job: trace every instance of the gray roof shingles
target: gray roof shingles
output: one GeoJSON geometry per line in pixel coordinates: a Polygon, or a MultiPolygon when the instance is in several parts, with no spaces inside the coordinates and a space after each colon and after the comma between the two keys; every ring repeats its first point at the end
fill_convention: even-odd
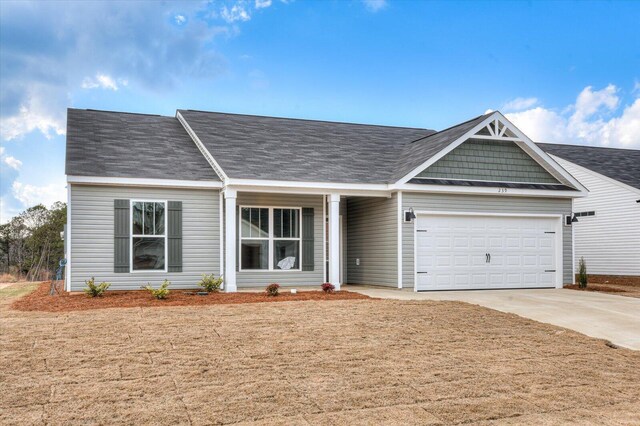
{"type": "MultiPolygon", "coordinates": [[[[392,183],[401,178],[470,130],[488,116],[483,115],[439,132],[428,129],[369,125],[183,110],[178,110],[227,175],[232,178],[355,183],[392,183]]],[[[220,181],[218,177],[177,119],[173,117],[105,111],[68,109],[66,171],[67,175],[220,181]]],[[[640,189],[640,151],[568,145],[538,144],[547,152],[640,189]]]]}
{"type": "Polygon", "coordinates": [[[144,178],[215,181],[220,180],[179,122],[175,117],[90,110],[68,109],[67,121],[66,174],[81,176],[144,178]]]}
{"type": "Polygon", "coordinates": [[[398,171],[398,159],[404,148],[412,142],[435,132],[429,129],[394,127],[282,118],[183,110],[178,110],[227,175],[231,178],[321,182],[368,183],[389,183],[398,171]]]}
{"type": "Polygon", "coordinates": [[[624,183],[630,186],[640,189],[640,150],[571,145],[538,143],[538,146],[546,152],[553,155],[613,179],[624,183]]]}
{"type": "Polygon", "coordinates": [[[414,141],[403,148],[395,165],[395,172],[392,176],[391,181],[395,182],[403,177],[439,152],[479,124],[491,114],[491,113],[479,116],[467,121],[438,132],[433,133],[419,140],[414,141]]]}

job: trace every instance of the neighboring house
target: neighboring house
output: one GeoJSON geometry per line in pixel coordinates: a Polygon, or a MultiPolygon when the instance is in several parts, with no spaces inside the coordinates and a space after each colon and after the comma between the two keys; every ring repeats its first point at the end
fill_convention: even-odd
{"type": "Polygon", "coordinates": [[[112,283],[111,289],[136,289],[148,282],[158,286],[166,277],[176,289],[194,287],[203,273],[223,274],[227,291],[277,282],[285,286],[317,286],[323,282],[375,285],[417,290],[556,287],[573,282],[571,217],[572,199],[587,196],[587,189],[497,111],[438,132],[432,130],[178,110],[175,117],[70,109],[68,113],[66,168],[69,202],[67,290],[80,291],[89,277],[112,283]]]}
{"type": "Polygon", "coordinates": [[[573,224],[575,243],[575,264],[581,257],[585,258],[589,274],[604,275],[640,275],[640,150],[620,149],[568,145],[538,144],[564,168],[588,188],[589,197],[575,199],[573,207],[578,222],[573,224]]]}

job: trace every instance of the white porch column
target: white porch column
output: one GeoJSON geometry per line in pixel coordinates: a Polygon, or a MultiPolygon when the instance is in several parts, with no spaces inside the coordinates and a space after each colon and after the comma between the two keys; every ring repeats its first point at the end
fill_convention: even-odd
{"type": "Polygon", "coordinates": [[[225,245],[226,249],[225,256],[224,283],[224,288],[225,292],[237,292],[236,279],[236,204],[237,192],[235,189],[227,188],[224,190],[225,204],[225,245]]]}
{"type": "Polygon", "coordinates": [[[339,222],[340,208],[340,194],[331,193],[329,199],[329,282],[335,286],[336,290],[340,290],[340,226],[339,222]]]}

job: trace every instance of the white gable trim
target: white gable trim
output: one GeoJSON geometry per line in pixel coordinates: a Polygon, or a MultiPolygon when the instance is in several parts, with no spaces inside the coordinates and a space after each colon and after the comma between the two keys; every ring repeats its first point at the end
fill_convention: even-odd
{"type": "Polygon", "coordinates": [[[180,113],[179,111],[176,111],[176,117],[182,125],[193,141],[204,156],[207,161],[211,166],[221,180],[225,181],[229,178],[208,150],[200,140],[196,133],[193,131],[188,123],[180,113]]]}
{"type": "Polygon", "coordinates": [[[395,185],[403,185],[439,160],[466,141],[471,138],[499,140],[508,140],[514,142],[544,168],[562,183],[575,187],[581,193],[588,193],[587,189],[565,170],[560,165],[541,149],[497,110],[489,116],[428,160],[423,163],[399,180],[395,185]],[[492,123],[501,122],[504,126],[502,131],[497,136],[490,136],[476,135],[480,130],[492,123]],[[515,134],[518,138],[506,137],[502,136],[507,128],[515,134]]]}

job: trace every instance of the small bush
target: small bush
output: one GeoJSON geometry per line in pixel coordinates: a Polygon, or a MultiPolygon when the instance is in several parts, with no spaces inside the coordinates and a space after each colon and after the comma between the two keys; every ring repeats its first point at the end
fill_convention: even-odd
{"type": "Polygon", "coordinates": [[[85,281],[86,289],[85,287],[84,291],[87,295],[91,297],[101,297],[106,290],[108,289],[111,284],[106,282],[103,282],[99,284],[95,284],[95,278],[93,277],[90,279],[85,281]]]}
{"type": "Polygon", "coordinates": [[[146,286],[142,287],[147,290],[157,299],[161,300],[166,299],[170,292],[168,288],[171,282],[166,279],[165,279],[163,283],[158,289],[154,289],[149,282],[146,286]]]}
{"type": "Polygon", "coordinates": [[[583,289],[587,288],[588,280],[586,263],[583,257],[581,257],[579,263],[578,282],[579,288],[583,289]]]}
{"type": "Polygon", "coordinates": [[[209,293],[214,292],[218,292],[220,289],[223,282],[223,277],[215,278],[215,274],[206,275],[208,274],[202,274],[202,278],[199,283],[202,288],[209,293]]]}
{"type": "Polygon", "coordinates": [[[279,295],[279,291],[280,285],[276,283],[272,283],[266,287],[266,292],[268,296],[277,296],[279,295]]]}
{"type": "Polygon", "coordinates": [[[334,293],[335,289],[335,287],[333,284],[329,283],[324,283],[321,285],[322,291],[324,291],[326,293],[334,293]]]}

